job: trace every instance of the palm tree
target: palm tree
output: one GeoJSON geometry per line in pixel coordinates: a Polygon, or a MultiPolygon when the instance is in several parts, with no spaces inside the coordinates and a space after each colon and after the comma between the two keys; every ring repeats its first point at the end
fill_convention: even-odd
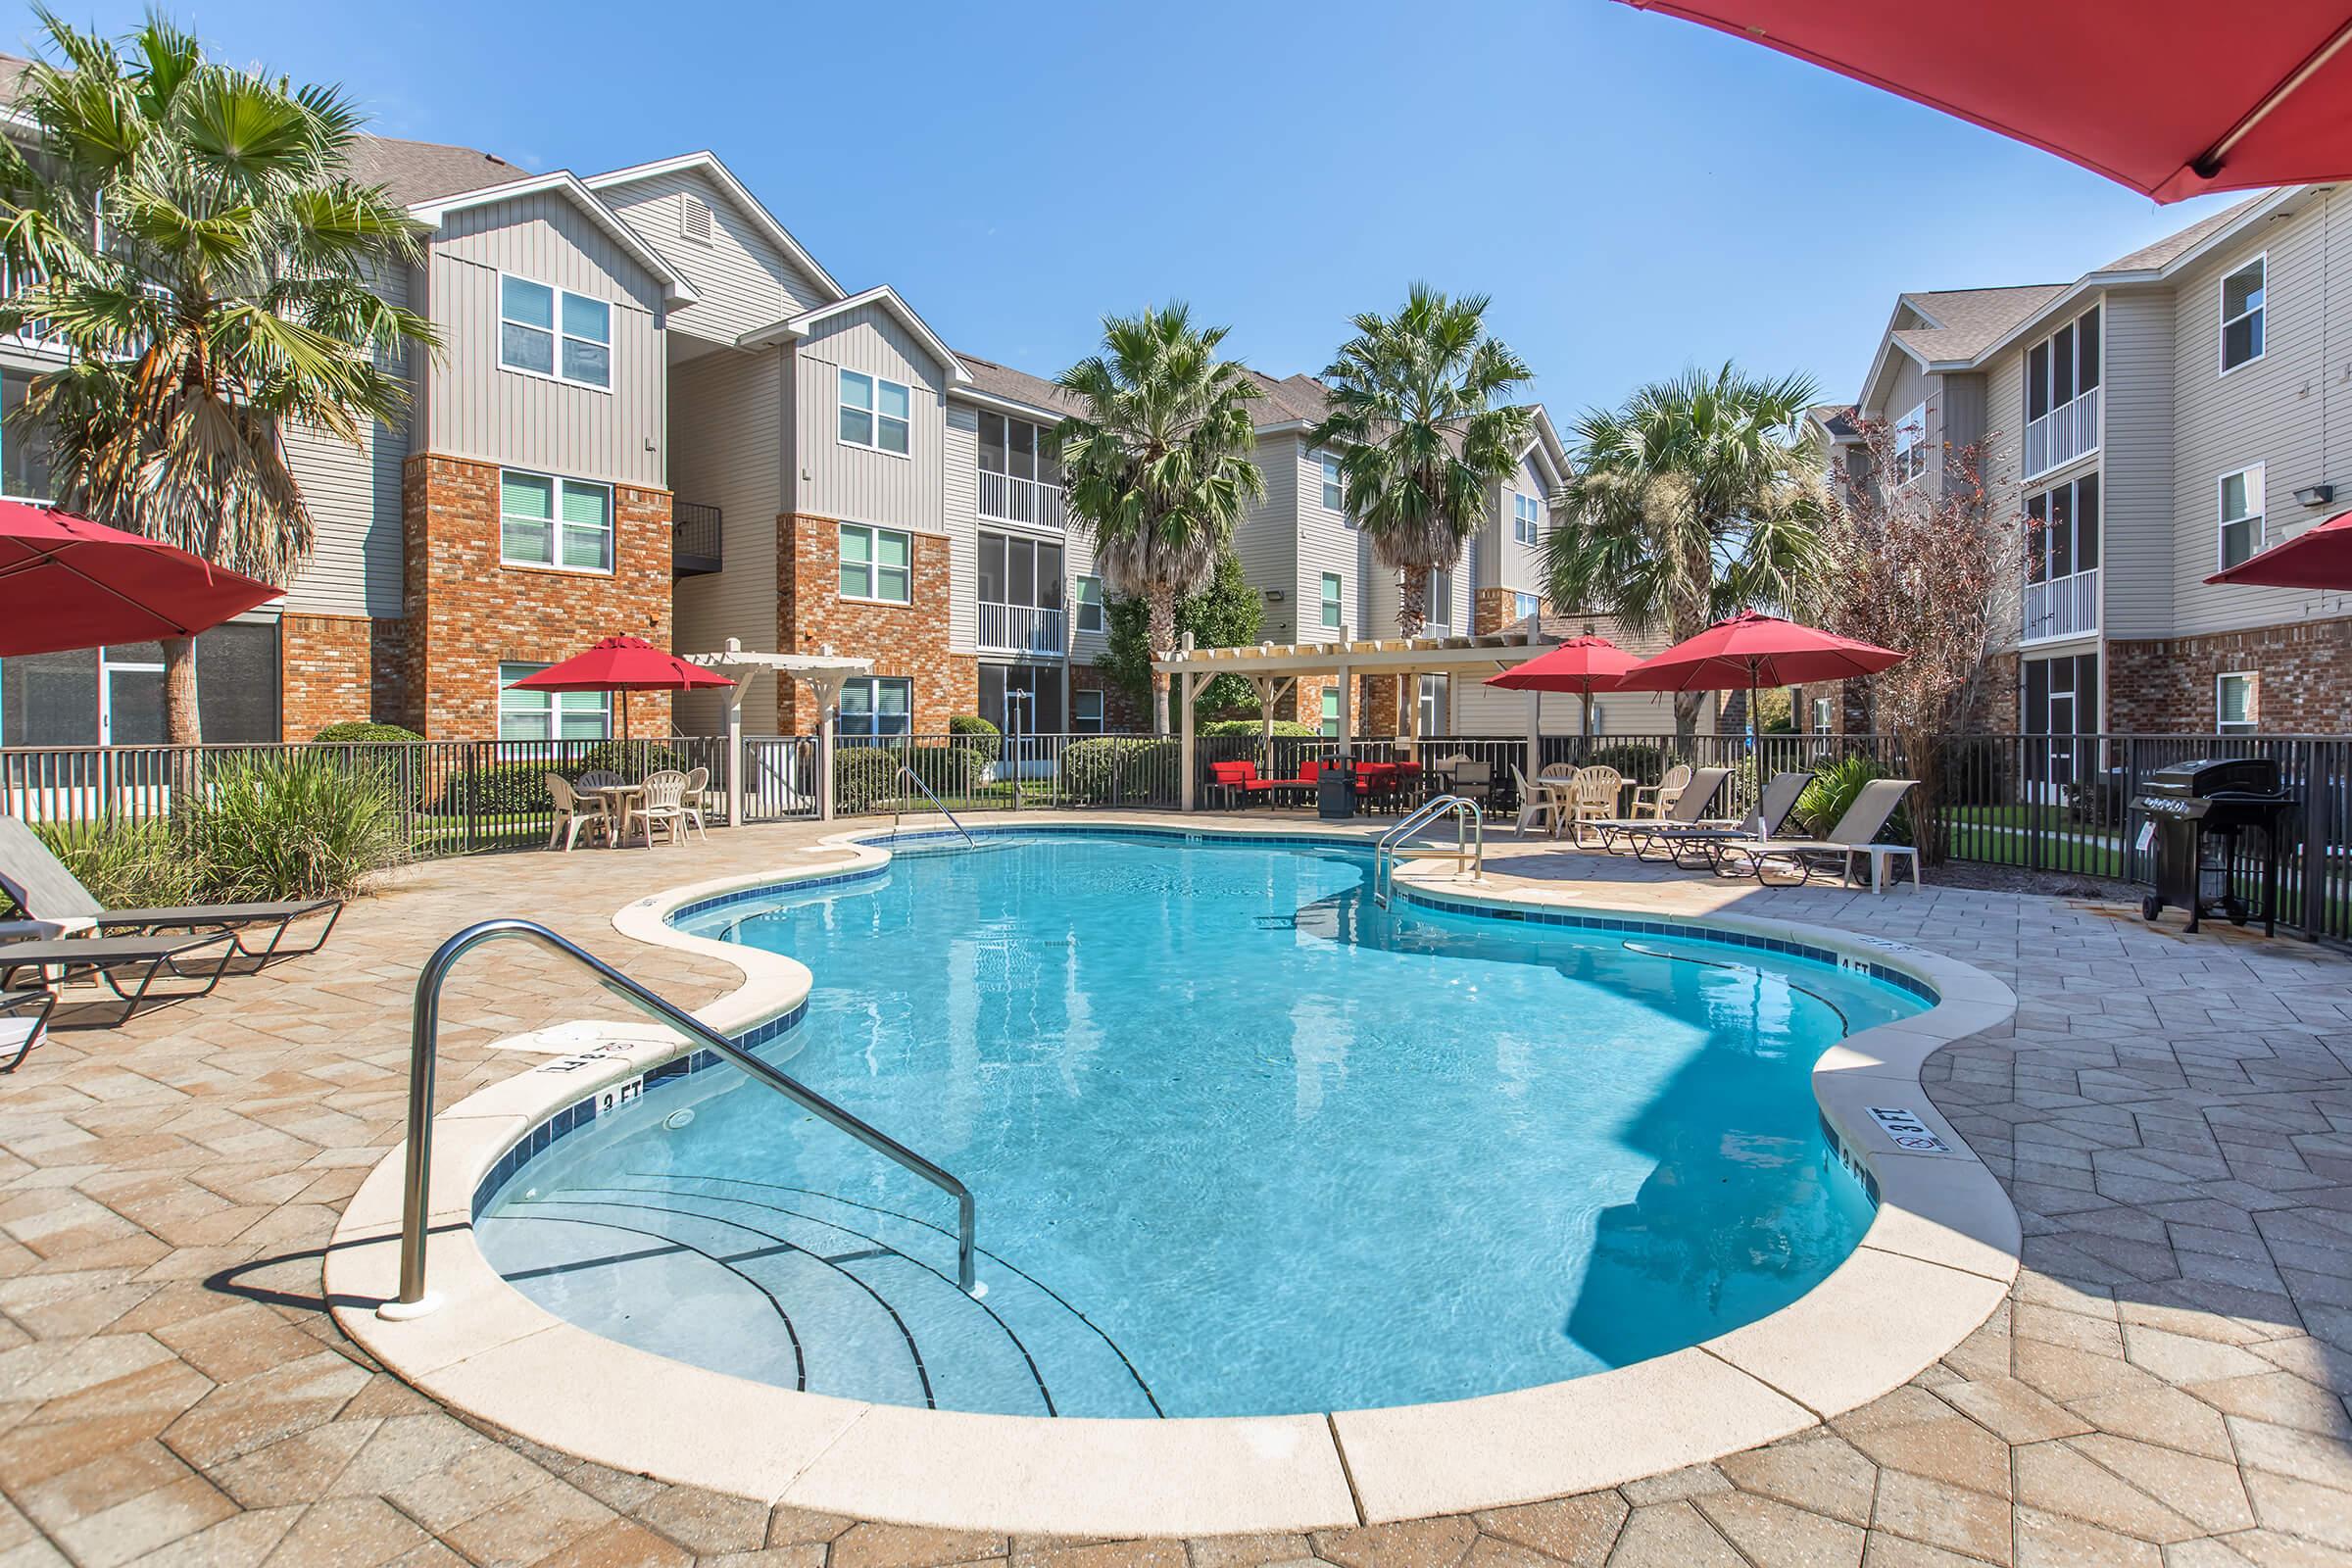
{"type": "MultiPolygon", "coordinates": [[[[1177,602],[1207,587],[1249,504],[1265,495],[1263,478],[1250,457],[1255,438],[1249,403],[1262,394],[1242,365],[1216,356],[1228,328],[1196,328],[1185,304],[1173,303],[1163,310],[1104,318],[1102,352],[1066,369],[1057,383],[1084,408],[1058,425],[1068,512],[1094,539],[1098,564],[1111,592],[1146,601],[1148,641],[1155,657],[1164,657],[1177,646],[1177,602]]],[[[1168,719],[1167,677],[1152,672],[1154,723],[1164,732],[1168,719]]]]}
{"type": "MultiPolygon", "coordinates": [[[[1768,381],[1727,365],[1712,375],[1693,368],[1673,379],[1642,386],[1622,409],[1590,411],[1577,421],[1566,503],[1570,524],[1553,530],[1547,543],[1546,591],[1565,612],[1612,615],[1636,634],[1661,630],[1677,642],[1742,608],[1802,614],[1829,565],[1820,530],[1820,451],[1802,427],[1802,412],[1817,397],[1812,381],[1798,374],[1768,381]]],[[[1676,734],[1686,751],[1695,734],[1699,695],[1675,695],[1676,734]]]]}
{"type": "Polygon", "coordinates": [[[1453,299],[1416,281],[1396,316],[1360,315],[1351,320],[1355,333],[1322,375],[1330,389],[1331,411],[1309,439],[1338,452],[1348,505],[1371,542],[1375,559],[1399,574],[1399,630],[1408,637],[1420,634],[1428,619],[1427,593],[1431,572],[1450,570],[1486,515],[1488,489],[1515,469],[1533,432],[1532,412],[1507,401],[1531,375],[1526,364],[1485,329],[1486,295],[1453,299]]]}
{"type": "MultiPolygon", "coordinates": [[[[438,346],[427,321],[370,292],[369,277],[419,260],[422,228],[379,189],[355,183],[345,170],[362,119],[343,93],[211,63],[196,39],[155,17],[118,45],[37,12],[59,64],[36,63],[25,72],[19,106],[38,129],[32,158],[0,141],[0,246],[23,284],[0,303],[0,332],[36,318],[71,350],[71,363],[35,379],[19,418],[51,434],[57,502],[68,510],[178,545],[208,560],[284,586],[310,553],[315,529],[283,439],[295,423],[359,446],[371,421],[395,422],[409,406],[404,365],[410,345],[438,346]]],[[[192,639],[165,639],[167,731],[175,746],[201,740],[192,639]]]]}

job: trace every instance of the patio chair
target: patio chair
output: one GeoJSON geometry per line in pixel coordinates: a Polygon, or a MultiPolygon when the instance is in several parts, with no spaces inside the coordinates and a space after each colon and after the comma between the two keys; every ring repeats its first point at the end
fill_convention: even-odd
{"type": "Polygon", "coordinates": [[[0,888],[25,917],[106,937],[148,936],[166,932],[226,932],[235,954],[258,961],[318,952],[330,935],[344,906],[340,899],[316,899],[117,909],[106,909],[26,824],[14,817],[0,815],[0,888]],[[288,930],[298,921],[323,912],[327,918],[314,940],[302,948],[283,945],[288,930]],[[247,933],[269,929],[268,945],[257,948],[248,943],[247,933]]]}
{"type": "Polygon", "coordinates": [[[1494,770],[1492,762],[1485,760],[1465,758],[1454,763],[1451,769],[1452,792],[1471,800],[1480,806],[1483,810],[1491,808],[1493,796],[1494,770]]]}
{"type": "Polygon", "coordinates": [[[550,772],[545,775],[545,785],[554,803],[555,816],[547,848],[555,849],[560,839],[562,850],[570,851],[583,831],[592,832],[612,842],[613,822],[612,814],[601,798],[583,798],[560,773],[550,772]]]}
{"type": "MultiPolygon", "coordinates": [[[[1733,869],[1739,874],[1752,874],[1762,884],[1767,863],[1781,862],[1791,866],[1799,876],[1796,885],[1808,884],[1816,867],[1838,866],[1842,885],[1852,885],[1855,856],[1866,855],[1883,866],[1887,858],[1884,852],[1907,847],[1882,845],[1878,838],[1917,780],[1878,779],[1865,784],[1830,831],[1817,839],[1769,838],[1726,844],[1722,858],[1725,864],[1737,857],[1742,863],[1733,869]]],[[[1918,886],[1918,865],[1915,854],[1910,857],[1914,889],[1918,886]]]]}
{"type": "Polygon", "coordinates": [[[1635,788],[1630,808],[1632,816],[1665,820],[1685,787],[1692,782],[1693,770],[1690,764],[1678,763],[1668,769],[1657,785],[1639,785],[1635,788]]]}
{"type": "Polygon", "coordinates": [[[689,775],[672,768],[650,773],[643,783],[643,799],[635,813],[641,823],[650,848],[657,825],[670,844],[683,846],[687,818],[683,804],[689,775]]]}
{"type": "Polygon", "coordinates": [[[1762,791],[1757,810],[1736,826],[1702,822],[1696,825],[1649,824],[1633,841],[1637,859],[1652,860],[1652,852],[1663,845],[1669,853],[1661,858],[1681,866],[1690,864],[1685,858],[1695,850],[1701,857],[1700,866],[1717,868],[1726,845],[1770,838],[1781,832],[1812,775],[1804,770],[1789,770],[1775,774],[1762,791]]]}
{"type": "Polygon", "coordinates": [[[1624,777],[1613,767],[1595,764],[1578,768],[1573,777],[1573,789],[1567,809],[1569,830],[1578,846],[1585,845],[1587,828],[1592,823],[1616,817],[1624,777]]]}
{"type": "Polygon", "coordinates": [[[212,993],[240,951],[237,935],[231,929],[172,934],[72,936],[0,944],[0,993],[14,1008],[32,1005],[23,999],[47,997],[48,1006],[36,1007],[34,1027],[18,1053],[18,1060],[45,1030],[52,1009],[61,1001],[78,1001],[60,994],[57,988],[79,976],[101,982],[121,1004],[120,1012],[108,1022],[110,1027],[125,1022],[143,1003],[186,1000],[212,993]],[[192,989],[153,990],[157,979],[201,982],[192,989]],[[19,984],[19,976],[31,970],[31,984],[19,984]]]}
{"type": "Polygon", "coordinates": [[[593,792],[603,788],[624,784],[628,781],[618,772],[606,769],[592,769],[582,773],[576,782],[576,788],[580,791],[593,792]]]}
{"type": "Polygon", "coordinates": [[[685,814],[686,823],[694,833],[707,842],[707,827],[704,815],[705,800],[710,778],[710,770],[706,766],[699,765],[688,771],[681,808],[685,814]]]}
{"type": "Polygon", "coordinates": [[[1638,805],[1635,815],[1587,821],[1582,825],[1598,833],[1602,849],[1615,852],[1621,848],[1639,849],[1642,841],[1658,828],[1670,826],[1730,828],[1738,825],[1733,818],[1709,818],[1705,815],[1731,770],[1723,767],[1702,768],[1685,780],[1665,817],[1642,814],[1638,805]]]}
{"type": "Polygon", "coordinates": [[[1518,765],[1513,762],[1509,769],[1520,807],[1515,826],[1516,834],[1524,839],[1531,824],[1543,826],[1547,833],[1556,831],[1557,808],[1548,796],[1532,786],[1518,765]]]}

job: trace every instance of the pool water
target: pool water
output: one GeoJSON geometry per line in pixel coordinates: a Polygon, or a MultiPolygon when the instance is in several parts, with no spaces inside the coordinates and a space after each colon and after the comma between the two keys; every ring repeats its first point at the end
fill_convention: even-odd
{"type": "Polygon", "coordinates": [[[665,1083],[536,1155],[497,1192],[476,1227],[493,1265],[553,1310],[611,1337],[715,1369],[854,1398],[1034,1414],[1169,1416],[1293,1413],[1449,1399],[1572,1378],[1696,1343],[1788,1304],[1848,1254],[1871,1218],[1867,1199],[1824,1145],[1808,1078],[1816,1057],[1849,1032],[1924,1009],[1913,993],[1830,963],[1686,937],[1594,932],[1371,902],[1363,852],[1196,839],[1042,834],[900,855],[883,876],[714,909],[682,926],[798,957],[816,977],[806,1020],[762,1052],[803,1081],[958,1175],[976,1194],[984,1297],[955,1291],[951,1200],[723,1065],[665,1083]]]}

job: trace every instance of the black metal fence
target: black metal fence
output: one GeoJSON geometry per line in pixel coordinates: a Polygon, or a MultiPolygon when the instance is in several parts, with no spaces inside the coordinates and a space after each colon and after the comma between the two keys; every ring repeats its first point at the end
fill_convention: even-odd
{"type": "MultiPolygon", "coordinates": [[[[2137,881],[2152,867],[2128,805],[2159,768],[2203,757],[2272,758],[2299,805],[2284,833],[2280,918],[2313,934],[2352,941],[2352,736],[1965,735],[1938,741],[1939,828],[1946,857],[1955,860],[2137,881]]],[[[720,821],[727,799],[723,742],[708,736],[625,741],[447,741],[344,745],[21,748],[0,750],[0,808],[24,820],[83,823],[167,816],[179,790],[207,791],[234,763],[303,755],[381,779],[403,813],[419,858],[523,846],[547,838],[555,816],[544,775],[609,771],[633,780],[659,767],[710,769],[706,813],[720,821]]],[[[932,734],[837,740],[833,779],[836,809],[846,816],[927,810],[933,798],[957,812],[1088,808],[1169,810],[1182,803],[1181,750],[1174,737],[1074,734],[1008,736],[932,734]]],[[[1815,771],[1856,756],[1888,772],[1910,771],[1913,762],[1890,735],[1697,737],[1686,745],[1670,735],[1544,736],[1536,766],[1608,764],[1634,783],[1653,783],[1675,762],[1732,768],[1730,813],[1752,809],[1761,782],[1784,770],[1815,771]]],[[[817,747],[812,737],[747,738],[742,816],[750,822],[808,817],[817,809],[817,747]]],[[[1463,760],[1486,763],[1485,804],[1497,814],[1517,809],[1517,780],[1530,762],[1525,735],[1355,740],[1355,759],[1390,761],[1413,753],[1427,767],[1463,760]]],[[[1210,762],[1251,760],[1263,777],[1298,778],[1305,763],[1338,755],[1332,738],[1249,734],[1200,737],[1196,746],[1196,805],[1267,804],[1211,788],[1210,762]]]]}

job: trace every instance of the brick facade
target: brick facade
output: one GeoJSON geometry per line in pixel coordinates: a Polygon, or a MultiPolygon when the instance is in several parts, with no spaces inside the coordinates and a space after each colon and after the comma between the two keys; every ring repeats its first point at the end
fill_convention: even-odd
{"type": "MultiPolygon", "coordinates": [[[[871,658],[875,676],[910,680],[910,728],[915,734],[944,734],[950,717],[978,711],[978,661],[974,656],[950,654],[951,578],[948,541],[943,535],[910,533],[910,603],[900,605],[845,598],[840,593],[839,520],[819,516],[788,514],[778,517],[778,649],[788,653],[818,653],[828,646],[844,657],[871,658]]],[[[812,695],[802,682],[784,681],[775,695],[778,734],[809,733],[816,717],[812,695]]]]}
{"type": "MultiPolygon", "coordinates": [[[[1518,592],[1508,588],[1491,587],[1475,590],[1472,634],[1487,635],[1497,631],[1522,619],[1517,611],[1518,592]]],[[[1547,601],[1539,600],[1539,614],[1547,615],[1553,612],[1547,601]]]]}
{"type": "Polygon", "coordinates": [[[375,716],[375,622],[367,616],[287,613],[279,623],[281,739],[289,743],[307,741],[329,724],[368,720],[375,716]]]}
{"type": "MultiPolygon", "coordinates": [[[[580,652],[605,635],[636,635],[668,650],[671,630],[671,497],[666,491],[614,486],[612,572],[595,573],[501,564],[498,466],[430,453],[410,457],[404,470],[404,543],[405,634],[395,639],[400,679],[396,711],[378,713],[432,738],[485,738],[497,735],[500,662],[551,663],[580,652]]],[[[629,699],[634,733],[665,734],[671,713],[668,694],[639,692],[629,699]]]]}
{"type": "Polygon", "coordinates": [[[1069,687],[1073,694],[1079,691],[1102,691],[1104,695],[1104,728],[1106,732],[1140,732],[1150,728],[1143,710],[1126,688],[1106,672],[1084,662],[1073,661],[1069,669],[1069,687]]]}
{"type": "Polygon", "coordinates": [[[2220,673],[2254,672],[2256,726],[2265,733],[2341,734],[2352,730],[2352,617],[2283,623],[2234,632],[2171,639],[2110,642],[2106,647],[2107,727],[2113,733],[2213,732],[2217,721],[2215,681],[2220,673]]]}

